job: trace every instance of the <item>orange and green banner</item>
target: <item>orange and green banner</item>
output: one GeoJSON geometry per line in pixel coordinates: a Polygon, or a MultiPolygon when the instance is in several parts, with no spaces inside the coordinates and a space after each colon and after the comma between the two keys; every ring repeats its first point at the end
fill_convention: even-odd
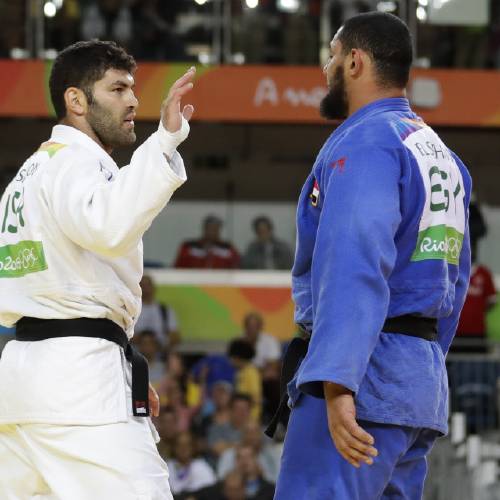
{"type": "MultiPolygon", "coordinates": [[[[325,123],[318,115],[318,105],[326,91],[325,79],[319,67],[291,66],[198,66],[195,86],[189,100],[195,107],[194,119],[199,121],[301,123],[325,123]]],[[[452,126],[500,127],[500,71],[414,69],[412,73],[409,94],[414,109],[431,125],[452,126]]],[[[48,80],[52,62],[0,60],[0,117],[17,116],[50,117],[54,115],[48,90],[48,80]]],[[[140,103],[138,110],[138,120],[158,120],[161,101],[171,85],[191,64],[140,63],[136,76],[136,90],[140,103]]]]}
{"type": "Polygon", "coordinates": [[[264,322],[264,330],[282,341],[292,338],[296,330],[293,320],[293,305],[291,297],[290,278],[289,273],[284,272],[206,271],[185,271],[164,270],[151,273],[156,283],[158,300],[172,307],[178,317],[182,338],[187,341],[225,341],[241,334],[244,317],[250,312],[257,312],[262,315],[264,322]]]}
{"type": "MultiPolygon", "coordinates": [[[[183,340],[189,343],[205,343],[227,341],[241,334],[243,319],[250,312],[259,312],[264,320],[264,330],[282,341],[288,340],[294,336],[297,330],[293,320],[294,309],[291,294],[291,273],[280,271],[221,271],[199,270],[168,270],[146,270],[146,274],[151,275],[156,284],[158,300],[172,307],[177,316],[183,340]]],[[[487,322],[489,338],[500,341],[500,294],[499,304],[489,312],[487,322]]]]}

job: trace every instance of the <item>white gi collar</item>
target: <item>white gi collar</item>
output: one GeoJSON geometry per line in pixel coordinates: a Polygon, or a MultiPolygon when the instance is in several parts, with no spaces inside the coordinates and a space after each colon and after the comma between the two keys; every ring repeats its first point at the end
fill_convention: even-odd
{"type": "Polygon", "coordinates": [[[113,169],[119,168],[111,156],[96,142],[83,132],[74,127],[65,125],[58,124],[53,127],[50,142],[56,142],[64,144],[68,144],[77,143],[83,147],[93,152],[101,160],[107,165],[112,166],[113,169]]]}

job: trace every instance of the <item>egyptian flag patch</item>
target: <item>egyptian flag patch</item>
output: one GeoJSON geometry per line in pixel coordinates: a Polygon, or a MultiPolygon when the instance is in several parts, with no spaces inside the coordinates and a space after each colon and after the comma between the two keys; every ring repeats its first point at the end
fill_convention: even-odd
{"type": "Polygon", "coordinates": [[[312,206],[316,207],[319,203],[320,191],[319,185],[316,179],[314,181],[313,190],[310,196],[312,206]]]}

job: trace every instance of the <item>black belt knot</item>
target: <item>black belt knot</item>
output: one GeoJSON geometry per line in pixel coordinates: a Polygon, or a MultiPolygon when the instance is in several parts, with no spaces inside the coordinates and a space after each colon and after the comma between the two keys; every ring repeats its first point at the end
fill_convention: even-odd
{"type": "Polygon", "coordinates": [[[126,359],[132,364],[132,408],[134,416],[145,417],[150,416],[149,400],[148,396],[149,386],[148,364],[146,358],[131,344],[122,328],[111,320],[102,318],[49,319],[43,319],[28,317],[23,317],[16,323],[16,340],[33,342],[52,338],[73,337],[100,338],[116,343],[124,349],[126,359]]]}

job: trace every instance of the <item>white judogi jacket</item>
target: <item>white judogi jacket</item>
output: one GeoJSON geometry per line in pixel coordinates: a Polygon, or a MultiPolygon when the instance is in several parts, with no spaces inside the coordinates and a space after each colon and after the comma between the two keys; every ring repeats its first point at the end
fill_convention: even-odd
{"type": "MultiPolygon", "coordinates": [[[[131,338],[136,319],[140,313],[141,295],[139,284],[143,270],[142,236],[179,186],[187,179],[182,158],[174,149],[188,134],[188,123],[183,121],[182,130],[170,135],[161,126],[133,154],[130,165],[119,169],[113,159],[91,138],[73,127],[58,125],[54,127],[50,140],[26,161],[3,195],[0,204],[0,323],[8,327],[24,316],[53,319],[79,318],[108,318],[120,325],[131,338]]],[[[43,422],[48,423],[93,424],[126,421],[130,408],[126,401],[128,367],[120,347],[106,340],[69,337],[38,342],[8,342],[0,360],[0,423],[43,422]]]]}

